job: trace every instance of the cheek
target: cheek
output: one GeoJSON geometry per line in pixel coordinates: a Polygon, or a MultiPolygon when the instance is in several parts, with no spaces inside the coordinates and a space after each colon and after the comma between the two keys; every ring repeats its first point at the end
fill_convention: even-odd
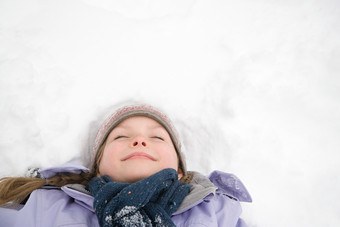
{"type": "Polygon", "coordinates": [[[115,171],[117,160],[119,160],[119,152],[115,152],[119,149],[117,149],[113,146],[107,146],[103,151],[102,157],[100,162],[99,165],[99,174],[101,175],[105,174],[109,174],[110,172],[115,171]]]}
{"type": "Polygon", "coordinates": [[[163,154],[163,158],[164,164],[168,167],[174,168],[174,169],[178,170],[178,159],[176,151],[173,149],[166,149],[163,154]]]}

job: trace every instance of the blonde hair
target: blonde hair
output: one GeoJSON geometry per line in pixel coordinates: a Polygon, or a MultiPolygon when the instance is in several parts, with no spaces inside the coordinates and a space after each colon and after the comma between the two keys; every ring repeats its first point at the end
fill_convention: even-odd
{"type": "MultiPolygon", "coordinates": [[[[47,185],[49,185],[61,187],[68,184],[81,184],[86,186],[92,178],[97,176],[98,172],[99,163],[102,155],[98,155],[95,161],[94,167],[90,172],[77,174],[73,173],[61,173],[47,179],[28,177],[5,177],[0,179],[0,205],[11,204],[19,204],[26,200],[29,195],[35,190],[47,185]]],[[[103,149],[103,145],[99,151],[101,152],[103,149]]]]}
{"type": "Polygon", "coordinates": [[[83,173],[79,174],[69,173],[64,174],[59,174],[50,178],[46,179],[27,177],[5,177],[0,179],[0,189],[1,193],[0,198],[0,205],[11,203],[18,204],[24,201],[33,191],[46,185],[61,186],[68,184],[81,184],[86,185],[95,175],[92,173],[83,173]]]}

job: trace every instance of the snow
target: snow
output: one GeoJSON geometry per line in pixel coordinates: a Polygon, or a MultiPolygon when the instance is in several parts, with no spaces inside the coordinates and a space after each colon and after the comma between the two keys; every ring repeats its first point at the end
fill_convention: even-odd
{"type": "Polygon", "coordinates": [[[177,0],[151,1],[130,0],[122,1],[96,0],[1,0],[0,8],[0,176],[24,175],[28,167],[47,167],[64,163],[77,156],[87,147],[90,123],[109,105],[129,99],[137,99],[165,109],[177,126],[182,136],[189,169],[207,174],[215,169],[236,174],[243,182],[253,197],[253,204],[243,204],[243,217],[250,226],[272,227],[303,226],[340,226],[340,182],[339,178],[340,116],[339,98],[340,92],[340,56],[339,1],[334,0],[266,1],[214,1],[177,0]]]}
{"type": "MultiPolygon", "coordinates": [[[[143,216],[139,210],[134,206],[126,206],[121,209],[121,210],[117,212],[114,218],[115,221],[119,223],[123,226],[142,226],[140,227],[150,226],[151,224],[151,220],[146,217],[145,216],[146,219],[144,221],[143,216]]],[[[109,220],[105,220],[106,222],[109,220]]],[[[112,218],[111,220],[108,221],[112,221],[112,218]]]]}

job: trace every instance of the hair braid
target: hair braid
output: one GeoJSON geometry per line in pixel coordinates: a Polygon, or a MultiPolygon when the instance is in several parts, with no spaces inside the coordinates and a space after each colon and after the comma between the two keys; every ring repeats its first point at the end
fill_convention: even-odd
{"type": "Polygon", "coordinates": [[[59,186],[63,186],[67,184],[78,184],[87,185],[87,184],[94,176],[94,174],[92,173],[80,173],[82,174],[66,173],[64,174],[62,173],[47,179],[46,180],[46,184],[48,185],[59,186]]]}
{"type": "Polygon", "coordinates": [[[96,175],[93,173],[83,173],[79,174],[71,173],[62,173],[57,175],[50,178],[46,179],[27,177],[5,177],[0,179],[0,205],[10,203],[9,205],[13,203],[18,204],[25,200],[33,191],[46,185],[58,186],[59,187],[63,186],[67,184],[80,184],[85,185],[96,175]]]}

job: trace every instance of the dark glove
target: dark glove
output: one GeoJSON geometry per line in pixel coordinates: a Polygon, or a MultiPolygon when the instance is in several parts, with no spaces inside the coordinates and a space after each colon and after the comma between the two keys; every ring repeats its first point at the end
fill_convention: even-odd
{"type": "Polygon", "coordinates": [[[89,183],[87,187],[94,197],[94,208],[99,221],[100,226],[174,226],[170,217],[172,213],[176,211],[183,200],[190,190],[190,186],[186,184],[182,184],[178,179],[177,172],[173,169],[165,169],[153,175],[133,184],[114,182],[107,176],[93,178],[89,183]]]}

